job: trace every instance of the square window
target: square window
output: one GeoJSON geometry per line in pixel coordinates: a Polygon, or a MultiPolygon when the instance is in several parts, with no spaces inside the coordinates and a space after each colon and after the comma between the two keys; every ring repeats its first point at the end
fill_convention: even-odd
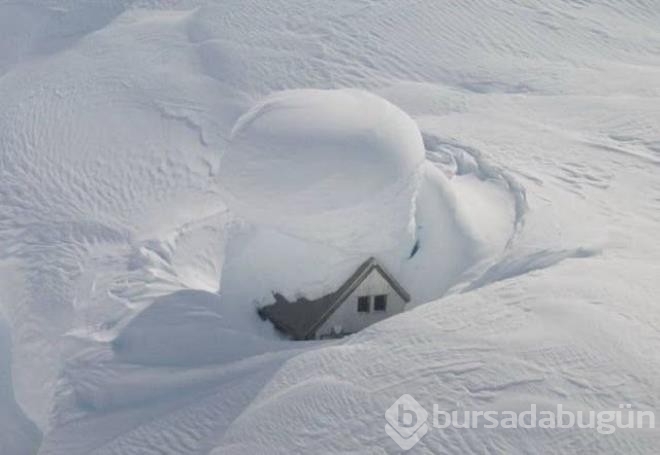
{"type": "Polygon", "coordinates": [[[387,295],[376,295],[374,299],[374,311],[386,311],[387,299],[387,295]]]}
{"type": "Polygon", "coordinates": [[[364,312],[368,313],[370,310],[370,300],[369,296],[360,296],[358,298],[357,311],[360,312],[364,312]]]}

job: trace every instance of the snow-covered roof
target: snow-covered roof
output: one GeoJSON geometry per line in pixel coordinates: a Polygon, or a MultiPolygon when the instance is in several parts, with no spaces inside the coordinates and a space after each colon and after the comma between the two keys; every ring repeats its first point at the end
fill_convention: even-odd
{"type": "Polygon", "coordinates": [[[244,221],[245,230],[229,237],[228,247],[237,253],[228,254],[223,269],[221,286],[225,297],[240,301],[270,302],[273,289],[290,298],[302,292],[314,299],[327,294],[341,285],[345,276],[353,271],[352,265],[374,254],[391,267],[403,258],[407,258],[416,241],[415,200],[424,174],[425,152],[421,134],[415,122],[399,108],[380,96],[359,89],[321,90],[304,89],[279,92],[269,95],[240,117],[233,128],[229,145],[220,162],[218,182],[223,191],[223,199],[234,214],[244,221]]]}
{"type": "Polygon", "coordinates": [[[265,98],[240,118],[233,129],[230,144],[221,161],[219,181],[226,192],[227,201],[233,210],[253,223],[273,225],[300,236],[326,239],[330,236],[341,237],[344,232],[342,216],[354,219],[352,230],[367,233],[373,229],[372,217],[391,220],[387,225],[378,226],[390,233],[408,225],[415,187],[413,180],[425,158],[422,137],[416,124],[408,115],[388,101],[374,94],[358,90],[318,90],[306,89],[277,92],[265,98]],[[382,202],[385,198],[389,201],[386,207],[382,202]]]}

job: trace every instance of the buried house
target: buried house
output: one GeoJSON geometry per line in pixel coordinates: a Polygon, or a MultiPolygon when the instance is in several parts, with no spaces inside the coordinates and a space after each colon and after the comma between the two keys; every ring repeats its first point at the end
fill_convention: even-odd
{"type": "Polygon", "coordinates": [[[410,296],[386,269],[372,257],[360,265],[356,271],[334,292],[314,300],[303,298],[290,302],[280,294],[274,294],[275,302],[260,308],[258,312],[262,319],[269,319],[275,327],[295,340],[317,339],[339,337],[356,332],[376,322],[403,311],[406,303],[410,301],[410,296]]]}

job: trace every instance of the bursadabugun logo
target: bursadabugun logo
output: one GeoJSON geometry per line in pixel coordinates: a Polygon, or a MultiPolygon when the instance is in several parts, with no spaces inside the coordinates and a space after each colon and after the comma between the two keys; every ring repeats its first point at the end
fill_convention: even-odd
{"type": "Polygon", "coordinates": [[[411,395],[403,394],[385,413],[386,422],[385,427],[386,433],[405,451],[409,450],[420,441],[423,436],[427,433],[429,428],[427,423],[428,413],[411,395]]]}
{"type": "Polygon", "coordinates": [[[385,413],[386,420],[385,431],[404,451],[410,450],[424,437],[431,427],[440,430],[450,427],[458,429],[470,429],[481,428],[492,429],[497,428],[505,430],[523,428],[564,429],[570,428],[591,429],[602,435],[609,435],[619,430],[632,429],[655,429],[655,412],[651,410],[635,410],[631,404],[620,404],[616,410],[581,410],[565,409],[561,403],[550,409],[541,409],[533,402],[528,410],[518,412],[502,410],[458,410],[446,411],[441,409],[437,403],[432,406],[432,419],[428,421],[429,413],[411,396],[404,393],[385,413]]]}

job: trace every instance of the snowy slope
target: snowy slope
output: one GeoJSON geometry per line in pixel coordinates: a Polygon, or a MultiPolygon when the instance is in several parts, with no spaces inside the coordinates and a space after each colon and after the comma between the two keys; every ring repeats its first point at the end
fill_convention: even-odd
{"type": "MultiPolygon", "coordinates": [[[[660,309],[660,242],[660,4],[653,0],[450,1],[156,0],[0,0],[0,421],[0,453],[80,454],[397,453],[398,448],[383,431],[385,410],[403,393],[410,393],[425,407],[437,402],[447,409],[515,409],[560,402],[575,409],[615,409],[621,403],[660,411],[660,309]],[[421,248],[413,258],[388,263],[415,297],[414,309],[338,342],[293,343],[281,339],[255,316],[252,304],[225,306],[220,284],[242,257],[231,236],[244,225],[223,199],[222,164],[237,119],[273,91],[301,88],[360,88],[384,97],[413,118],[422,134],[427,156],[414,219],[421,248]]],[[[591,430],[432,430],[411,452],[416,453],[657,453],[659,432],[620,431],[606,437],[591,430]]],[[[247,231],[257,255],[260,243],[273,244],[272,231],[247,231]]]]}

